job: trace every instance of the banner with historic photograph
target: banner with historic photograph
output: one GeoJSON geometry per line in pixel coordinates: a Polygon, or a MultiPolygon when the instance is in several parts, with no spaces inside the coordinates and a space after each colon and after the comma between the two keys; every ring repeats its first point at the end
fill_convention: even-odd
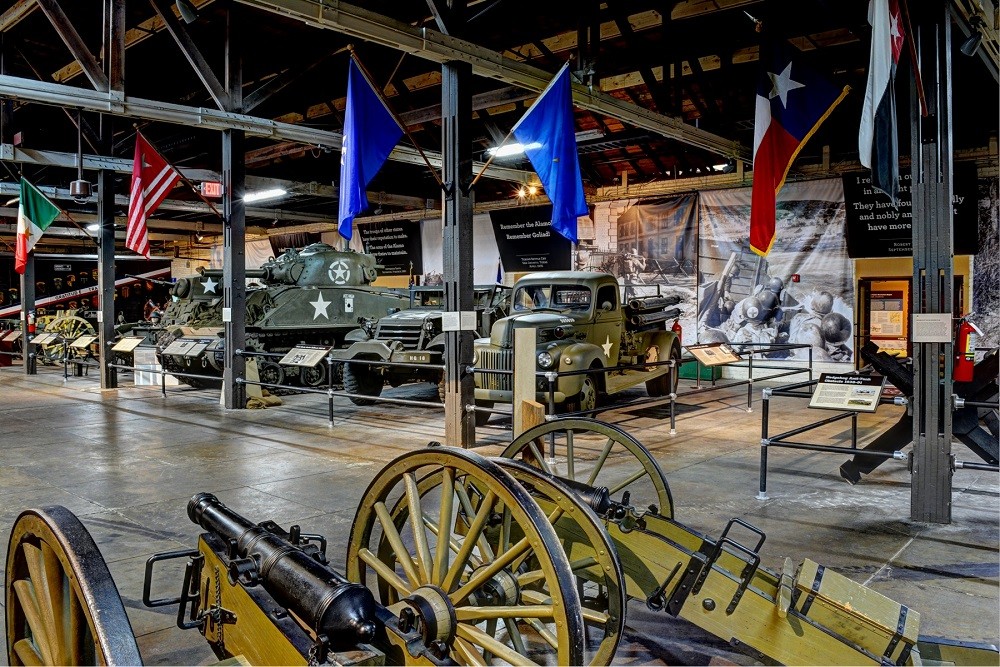
{"type": "MultiPolygon", "coordinates": [[[[814,360],[828,362],[854,362],[853,320],[854,292],[852,265],[846,249],[844,192],[841,178],[816,181],[786,184],[778,196],[776,242],[766,258],[753,254],[749,244],[750,188],[702,192],[699,205],[700,237],[699,245],[698,342],[763,343],[798,343],[811,345],[814,360]]],[[[770,354],[770,358],[808,358],[808,349],[770,354]]]]}
{"type": "Polygon", "coordinates": [[[697,194],[692,194],[638,201],[629,207],[612,223],[616,225],[617,251],[582,250],[578,252],[577,265],[581,269],[609,272],[618,277],[625,297],[656,295],[679,296],[684,343],[694,343],[697,306],[695,272],[697,228],[697,194]]]}
{"type": "Polygon", "coordinates": [[[994,178],[978,180],[978,207],[977,214],[981,247],[979,254],[974,258],[973,269],[973,305],[971,309],[977,314],[971,319],[983,333],[977,344],[982,347],[996,347],[1000,342],[1000,179],[994,178]]]}

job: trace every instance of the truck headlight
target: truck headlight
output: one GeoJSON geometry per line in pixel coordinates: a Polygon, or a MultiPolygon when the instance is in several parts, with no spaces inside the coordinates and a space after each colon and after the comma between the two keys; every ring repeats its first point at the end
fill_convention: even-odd
{"type": "Polygon", "coordinates": [[[551,355],[547,352],[543,351],[537,355],[537,362],[540,367],[545,368],[550,368],[553,364],[553,359],[551,355]]]}
{"type": "Polygon", "coordinates": [[[423,328],[428,331],[432,331],[434,328],[434,323],[432,320],[428,320],[423,323],[423,328]]]}
{"type": "Polygon", "coordinates": [[[474,366],[478,365],[479,357],[479,350],[474,348],[472,362],[474,366]]]}

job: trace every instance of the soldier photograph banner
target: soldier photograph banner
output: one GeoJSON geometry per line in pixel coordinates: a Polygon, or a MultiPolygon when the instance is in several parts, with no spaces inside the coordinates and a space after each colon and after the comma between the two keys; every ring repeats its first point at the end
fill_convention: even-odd
{"type": "Polygon", "coordinates": [[[409,220],[358,224],[357,228],[360,234],[365,252],[374,255],[380,268],[378,270],[380,276],[396,276],[419,275],[423,273],[420,222],[409,220]]]}
{"type": "MultiPolygon", "coordinates": [[[[786,184],[777,199],[777,228],[775,244],[766,258],[752,253],[749,242],[750,188],[702,192],[699,201],[700,238],[699,242],[698,335],[699,343],[798,343],[811,345],[814,361],[851,363],[854,359],[853,321],[854,295],[852,264],[846,249],[844,192],[841,178],[786,184]]],[[[807,360],[809,349],[768,354],[769,359],[791,358],[807,360]]]]}
{"type": "Polygon", "coordinates": [[[571,242],[554,231],[551,225],[551,205],[546,205],[490,211],[490,216],[504,272],[525,272],[551,270],[569,270],[571,262],[571,242]]]}
{"type": "MultiPolygon", "coordinates": [[[[846,209],[848,255],[853,258],[912,256],[912,193],[910,187],[910,174],[905,171],[900,174],[899,208],[894,208],[888,196],[872,187],[869,172],[856,172],[842,176],[846,209]]],[[[953,208],[954,212],[953,225],[954,251],[956,255],[979,253],[978,218],[977,214],[978,186],[975,163],[955,163],[953,174],[953,208]]]]}

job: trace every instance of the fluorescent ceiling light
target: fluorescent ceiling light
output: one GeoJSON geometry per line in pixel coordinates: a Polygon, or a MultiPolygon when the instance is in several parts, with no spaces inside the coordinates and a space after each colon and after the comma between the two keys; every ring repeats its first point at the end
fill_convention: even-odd
{"type": "Polygon", "coordinates": [[[92,223],[86,226],[87,231],[91,231],[92,232],[97,231],[100,229],[100,225],[97,223],[92,223]]]}
{"type": "Polygon", "coordinates": [[[606,136],[603,130],[597,128],[581,131],[575,133],[575,137],[576,141],[581,142],[604,138],[606,136]]]}
{"type": "Polygon", "coordinates": [[[243,201],[246,203],[281,197],[289,194],[286,190],[279,188],[273,188],[275,189],[270,189],[253,192],[249,192],[244,195],[243,201]]]}
{"type": "Polygon", "coordinates": [[[490,148],[485,151],[487,156],[500,158],[513,156],[521,154],[528,150],[533,150],[541,147],[542,143],[533,142],[525,146],[519,143],[511,143],[498,147],[490,148]]]}

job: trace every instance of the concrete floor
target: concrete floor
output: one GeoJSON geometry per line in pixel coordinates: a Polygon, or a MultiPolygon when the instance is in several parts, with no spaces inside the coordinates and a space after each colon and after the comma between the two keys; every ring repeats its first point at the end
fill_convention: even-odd
{"type": "MultiPolygon", "coordinates": [[[[165,399],[154,389],[130,388],[101,393],[95,378],[69,378],[44,367],[36,377],[24,377],[17,368],[0,369],[0,528],[4,544],[15,517],[27,507],[61,503],[79,515],[98,543],[120,591],[146,664],[192,664],[215,660],[198,632],[176,630],[172,609],[148,610],[141,605],[143,563],[152,552],[194,547],[199,529],[185,517],[186,500],[197,491],[209,491],[254,521],[271,520],[328,536],[332,563],[342,566],[355,506],[369,481],[393,456],[443,438],[443,412],[434,406],[437,390],[431,385],[401,387],[387,394],[427,400],[427,409],[387,405],[359,408],[337,399],[335,426],[328,425],[325,399],[307,395],[285,397],[283,406],[254,411],[223,411],[214,392],[174,388],[165,399]]],[[[838,477],[843,456],[788,450],[771,450],[768,501],[757,500],[760,429],[760,391],[754,390],[754,413],[747,414],[745,387],[683,397],[676,436],[670,436],[665,407],[627,407],[622,401],[643,396],[641,390],[627,395],[601,417],[622,426],[651,449],[669,479],[679,521],[710,535],[718,535],[731,517],[741,517],[766,532],[762,566],[779,570],[786,555],[797,563],[807,556],[920,612],[922,634],[1000,643],[998,536],[1000,490],[997,473],[960,470],[954,477],[953,521],[949,526],[910,522],[908,473],[900,462],[889,462],[853,488],[838,477]]],[[[629,608],[627,637],[615,661],[622,664],[702,664],[719,659],[751,663],[730,651],[727,644],[633,601],[629,608]]],[[[825,417],[793,399],[775,399],[771,404],[772,432],[825,417]]],[[[497,416],[479,433],[481,453],[494,454],[509,437],[509,419],[497,416]]],[[[882,407],[877,415],[861,417],[861,433],[868,438],[897,418],[901,408],[882,407]]],[[[181,573],[164,568],[159,594],[176,595],[181,573]]],[[[848,421],[819,432],[830,444],[847,436],[848,421]]],[[[969,451],[956,443],[958,459],[975,460],[969,451]]]]}

